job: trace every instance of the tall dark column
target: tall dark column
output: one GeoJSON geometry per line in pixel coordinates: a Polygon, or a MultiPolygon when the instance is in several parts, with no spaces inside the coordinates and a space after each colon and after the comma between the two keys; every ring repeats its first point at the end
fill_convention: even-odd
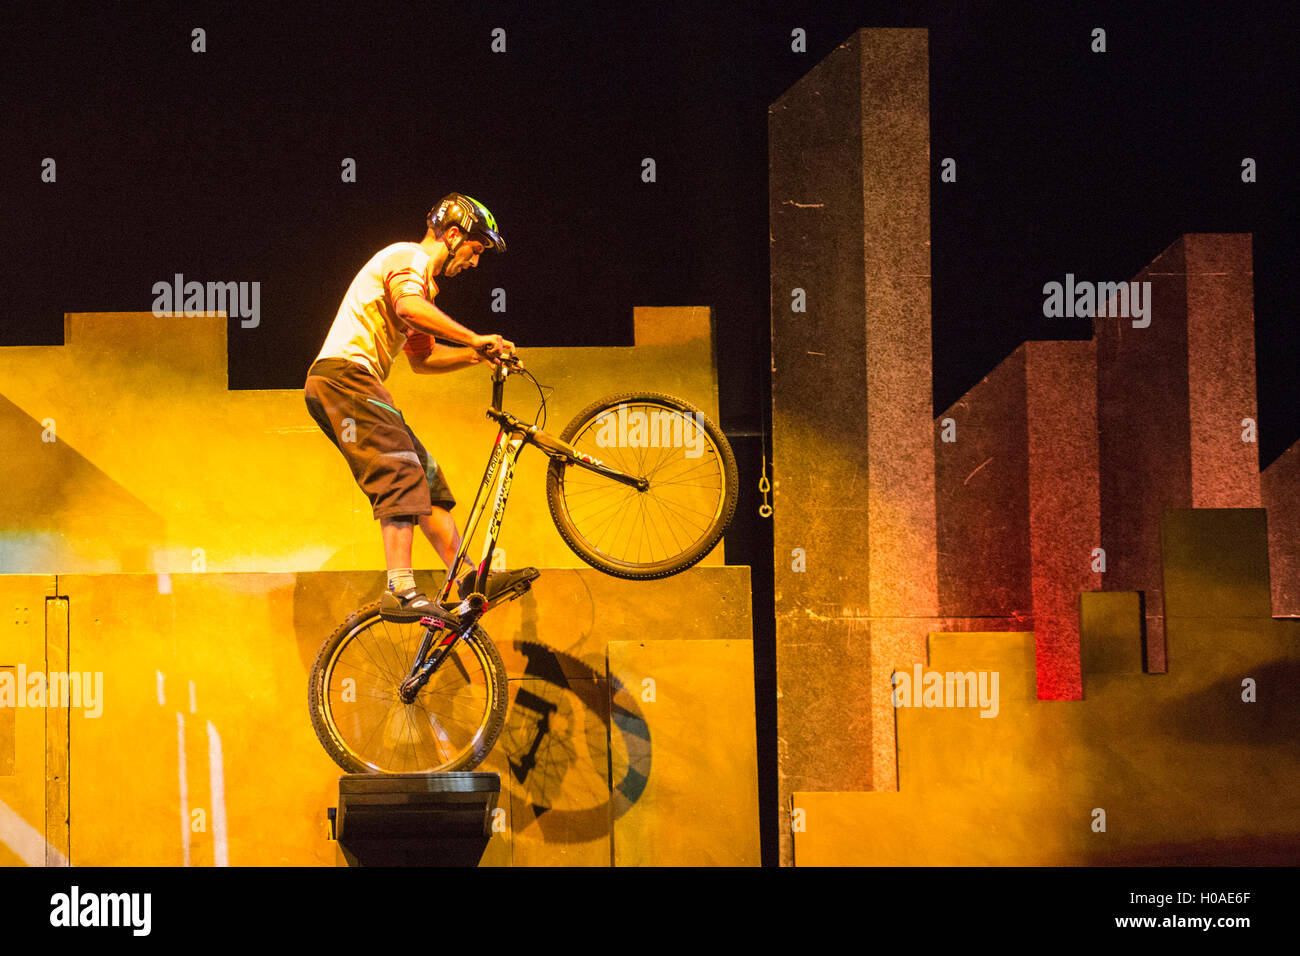
{"type": "Polygon", "coordinates": [[[773,379],[773,449],[779,752],[783,863],[790,863],[789,798],[796,790],[864,790],[894,786],[894,738],[888,674],[894,666],[925,657],[924,641],[937,612],[930,323],[928,33],[921,29],[870,29],[857,32],[782,96],[770,109],[770,192],[773,379]]]}

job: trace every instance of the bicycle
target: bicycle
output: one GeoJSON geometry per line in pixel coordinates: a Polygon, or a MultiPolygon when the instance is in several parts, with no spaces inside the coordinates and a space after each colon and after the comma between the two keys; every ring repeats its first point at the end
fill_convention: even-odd
{"type": "Polygon", "coordinates": [[[536,447],[550,458],[545,488],[551,517],[564,542],[589,566],[630,581],[669,577],[695,565],[717,544],[734,515],[738,492],[736,459],[722,431],[694,405],[658,392],[627,392],[600,399],[581,411],[556,438],[544,431],[547,394],[516,356],[493,361],[490,418],[498,424],[497,438],[468,517],[462,542],[435,600],[449,619],[428,616],[407,624],[383,619],[378,600],[357,610],[332,633],[319,650],[310,675],[308,701],[313,727],[325,751],[349,773],[433,773],[473,769],[490,753],[504,727],[508,705],[506,673],[499,651],[477,622],[488,609],[524,595],[541,572],[531,567],[512,573],[502,589],[491,585],[489,566],[509,497],[515,464],[525,445],[536,447]],[[513,374],[525,374],[537,388],[542,402],[531,426],[502,409],[505,381],[513,374]],[[493,502],[480,562],[474,567],[466,556],[488,507],[493,502]],[[462,566],[469,567],[454,602],[449,596],[462,566]]]}

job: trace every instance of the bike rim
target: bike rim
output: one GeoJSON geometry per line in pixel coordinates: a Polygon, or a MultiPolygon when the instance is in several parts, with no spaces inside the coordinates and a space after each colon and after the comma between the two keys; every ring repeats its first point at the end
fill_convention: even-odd
{"type": "Polygon", "coordinates": [[[572,464],[561,472],[561,502],[568,522],[593,550],[612,563],[634,568],[673,563],[710,542],[727,498],[726,472],[722,453],[702,424],[671,405],[650,401],[619,403],[627,418],[619,423],[620,409],[610,409],[588,421],[569,440],[573,448],[625,473],[650,479],[650,488],[644,492],[572,464]],[[661,417],[656,425],[652,414],[676,414],[682,423],[680,434],[674,420],[666,430],[661,417]],[[638,434],[634,414],[644,413],[648,427],[638,434]],[[610,444],[611,431],[621,439],[625,430],[629,441],[610,444]],[[634,423],[631,428],[611,427],[630,420],[634,423]]]}
{"type": "Polygon", "coordinates": [[[372,771],[391,773],[435,772],[455,764],[476,748],[487,730],[495,700],[490,664],[475,640],[460,639],[451,653],[410,705],[398,698],[398,685],[407,676],[424,632],[424,625],[387,622],[377,615],[358,624],[337,646],[325,669],[322,690],[324,715],[332,736],[348,755],[372,771]]]}

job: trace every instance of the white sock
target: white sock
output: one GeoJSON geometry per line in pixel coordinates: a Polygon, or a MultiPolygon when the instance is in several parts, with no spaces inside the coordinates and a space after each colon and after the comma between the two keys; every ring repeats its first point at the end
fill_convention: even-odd
{"type": "Polygon", "coordinates": [[[389,569],[388,574],[388,588],[398,594],[403,594],[416,588],[412,568],[402,568],[400,569],[389,569]]]}

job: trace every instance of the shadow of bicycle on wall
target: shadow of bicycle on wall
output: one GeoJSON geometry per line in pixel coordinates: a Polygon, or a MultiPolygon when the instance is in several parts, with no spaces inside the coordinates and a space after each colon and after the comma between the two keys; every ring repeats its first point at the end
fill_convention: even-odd
{"type": "Polygon", "coordinates": [[[510,676],[511,707],[498,748],[506,760],[512,797],[512,829],[518,834],[534,826],[545,843],[582,843],[608,838],[614,820],[626,813],[643,795],[651,770],[651,734],[637,697],[612,676],[538,640],[536,602],[531,594],[523,596],[520,636],[509,647],[526,662],[521,673],[515,669],[510,676]]]}

